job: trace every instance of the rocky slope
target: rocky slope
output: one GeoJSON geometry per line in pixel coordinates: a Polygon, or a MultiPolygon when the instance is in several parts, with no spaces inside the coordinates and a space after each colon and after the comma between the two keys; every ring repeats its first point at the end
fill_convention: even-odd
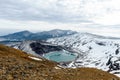
{"type": "Polygon", "coordinates": [[[2,45],[0,45],[0,80],[31,80],[120,80],[120,78],[116,77],[116,76],[103,71],[92,68],[80,68],[72,69],[70,68],[66,69],[59,67],[57,63],[46,60],[41,58],[35,57],[31,55],[26,54],[26,53],[19,50],[14,49],[9,47],[6,47],[2,45]]]}
{"type": "Polygon", "coordinates": [[[93,67],[107,71],[115,74],[119,76],[120,76],[120,39],[118,38],[112,38],[100,36],[87,33],[78,33],[80,34],[76,34],[64,37],[51,39],[50,39],[46,41],[52,43],[50,44],[59,45],[65,47],[66,47],[70,50],[76,51],[79,55],[76,60],[75,60],[69,64],[66,65],[66,67],[93,67]]]}

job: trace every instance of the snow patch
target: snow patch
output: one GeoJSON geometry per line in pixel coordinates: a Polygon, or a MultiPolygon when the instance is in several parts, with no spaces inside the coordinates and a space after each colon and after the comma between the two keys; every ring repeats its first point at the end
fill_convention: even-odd
{"type": "Polygon", "coordinates": [[[41,59],[36,57],[32,57],[30,56],[28,57],[34,60],[41,61],[43,60],[41,59]]]}
{"type": "Polygon", "coordinates": [[[53,67],[56,69],[60,69],[62,68],[55,66],[57,67],[53,67]]]}

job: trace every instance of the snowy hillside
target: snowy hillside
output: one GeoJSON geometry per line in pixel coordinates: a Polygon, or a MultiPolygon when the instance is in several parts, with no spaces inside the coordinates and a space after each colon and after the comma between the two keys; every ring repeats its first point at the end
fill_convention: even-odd
{"type": "Polygon", "coordinates": [[[52,45],[51,45],[48,43],[41,41],[22,41],[24,42],[13,43],[15,44],[11,43],[13,44],[8,44],[6,45],[20,50],[27,52],[25,53],[27,53],[31,54],[35,56],[40,56],[38,57],[42,56],[47,53],[55,51],[60,51],[64,49],[60,46],[52,45]]]}
{"type": "Polygon", "coordinates": [[[47,42],[49,42],[53,44],[60,45],[66,47],[67,47],[71,50],[73,50],[79,53],[79,55],[76,60],[66,66],[67,67],[93,67],[101,69],[115,74],[120,76],[120,39],[114,38],[109,38],[95,35],[87,33],[78,33],[80,34],[76,34],[64,37],[51,39],[47,40],[47,42]]]}

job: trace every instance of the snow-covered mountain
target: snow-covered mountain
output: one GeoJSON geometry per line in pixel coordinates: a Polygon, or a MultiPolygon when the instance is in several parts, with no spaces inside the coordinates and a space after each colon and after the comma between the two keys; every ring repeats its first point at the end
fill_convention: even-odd
{"type": "MultiPolygon", "coordinates": [[[[107,71],[111,73],[113,73],[119,76],[120,76],[120,39],[118,38],[113,38],[100,36],[87,33],[79,33],[77,34],[69,35],[64,37],[54,38],[48,39],[47,42],[42,41],[26,41],[13,43],[7,45],[18,49],[19,49],[28,53],[30,53],[36,56],[42,56],[42,58],[44,54],[47,53],[54,51],[60,51],[65,50],[69,51],[73,53],[77,53],[77,57],[72,61],[68,62],[60,62],[60,64],[62,67],[66,67],[66,68],[70,67],[74,68],[79,67],[93,67],[107,71]]],[[[58,58],[58,55],[57,56],[58,58]]]]}
{"type": "Polygon", "coordinates": [[[53,29],[55,30],[46,31],[35,33],[33,33],[29,31],[23,31],[10,34],[4,36],[0,36],[0,39],[6,39],[8,41],[17,41],[30,40],[45,40],[50,38],[61,37],[74,34],[77,33],[77,32],[69,30],[65,30],[53,29]]]}
{"type": "Polygon", "coordinates": [[[120,39],[118,38],[114,38],[104,37],[100,36],[87,33],[79,33],[77,34],[76,34],[64,37],[56,38],[47,40],[47,42],[50,42],[52,44],[59,45],[64,47],[68,47],[67,48],[76,52],[79,54],[77,58],[69,64],[68,63],[66,67],[74,67],[72,68],[79,67],[93,67],[101,69],[115,74],[120,76],[120,39]]]}

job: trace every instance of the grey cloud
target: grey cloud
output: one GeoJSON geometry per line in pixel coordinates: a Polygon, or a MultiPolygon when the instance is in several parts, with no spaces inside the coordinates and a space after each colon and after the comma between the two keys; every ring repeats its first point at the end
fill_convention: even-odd
{"type": "Polygon", "coordinates": [[[55,2],[51,3],[53,4],[49,3],[49,6],[47,5],[42,6],[41,3],[42,5],[41,1],[40,4],[37,8],[36,6],[29,3],[25,2],[25,0],[0,0],[0,18],[3,19],[18,20],[26,20],[41,21],[56,22],[89,22],[89,20],[87,20],[87,17],[83,16],[82,13],[77,15],[73,15],[70,13],[66,13],[66,11],[62,9],[66,8],[64,7],[66,6],[61,5],[59,2],[59,0],[55,2]],[[44,8],[44,6],[47,6],[47,8],[44,8]]]}

